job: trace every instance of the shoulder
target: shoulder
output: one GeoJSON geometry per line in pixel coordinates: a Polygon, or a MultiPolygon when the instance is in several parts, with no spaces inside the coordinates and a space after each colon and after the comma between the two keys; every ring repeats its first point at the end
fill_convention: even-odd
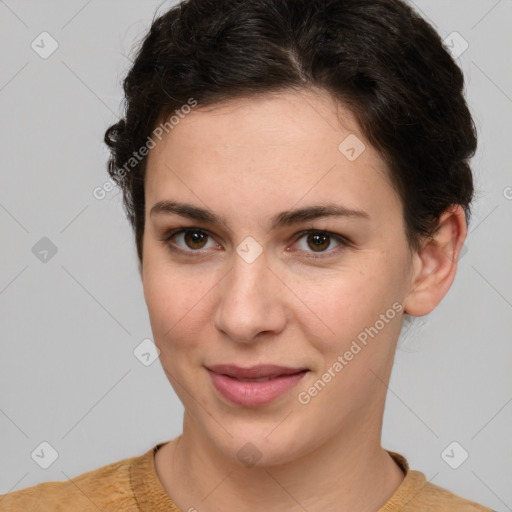
{"type": "Polygon", "coordinates": [[[418,510],[426,512],[488,512],[494,512],[493,510],[480,504],[462,497],[444,488],[427,481],[423,473],[416,471],[411,471],[411,476],[415,481],[415,493],[409,496],[409,500],[403,509],[403,512],[410,512],[418,510]]]}
{"type": "Polygon", "coordinates": [[[25,511],[38,512],[80,512],[104,510],[129,512],[138,510],[134,498],[130,480],[130,468],[133,462],[144,457],[151,452],[146,452],[146,454],[124,459],[81,474],[64,481],[48,481],[23,489],[6,494],[0,495],[0,511],[5,512],[25,511]]]}
{"type": "Polygon", "coordinates": [[[475,502],[464,498],[440,486],[434,484],[427,480],[423,472],[410,469],[407,459],[401,454],[388,450],[388,452],[405,474],[405,478],[402,483],[393,495],[388,501],[379,511],[380,512],[472,512],[496,512],[491,509],[475,502]]]}

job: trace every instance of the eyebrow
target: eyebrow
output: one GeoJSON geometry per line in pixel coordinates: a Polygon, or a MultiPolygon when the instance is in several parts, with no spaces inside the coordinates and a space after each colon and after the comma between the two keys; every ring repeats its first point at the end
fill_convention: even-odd
{"type": "MultiPolygon", "coordinates": [[[[365,219],[370,219],[370,215],[366,211],[347,208],[343,206],[335,204],[325,204],[321,205],[314,205],[292,210],[283,211],[270,219],[271,229],[275,229],[325,217],[343,217],[365,219]]],[[[157,202],[153,205],[150,211],[150,216],[157,215],[169,215],[174,214],[194,220],[214,225],[219,224],[227,224],[223,218],[210,210],[193,205],[175,201],[165,200],[157,202]]]]}

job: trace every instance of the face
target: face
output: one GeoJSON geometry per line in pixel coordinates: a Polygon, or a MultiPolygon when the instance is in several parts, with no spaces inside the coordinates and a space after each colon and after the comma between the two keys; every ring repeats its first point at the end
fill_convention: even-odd
{"type": "Polygon", "coordinates": [[[310,90],[234,100],[206,109],[194,108],[151,150],[148,158],[145,188],[146,209],[142,272],[143,288],[161,364],[185,408],[185,425],[235,463],[247,449],[263,464],[286,463],[340,437],[366,443],[367,425],[377,420],[384,403],[386,386],[403,318],[402,302],[410,288],[411,257],[405,235],[401,203],[393,188],[381,156],[366,141],[352,115],[325,93],[310,90]],[[234,365],[244,369],[260,365],[283,366],[296,376],[281,376],[266,382],[246,382],[208,370],[217,365],[234,365]],[[322,207],[338,208],[338,215],[328,214],[322,207]],[[177,212],[177,203],[191,206],[177,212]]]}

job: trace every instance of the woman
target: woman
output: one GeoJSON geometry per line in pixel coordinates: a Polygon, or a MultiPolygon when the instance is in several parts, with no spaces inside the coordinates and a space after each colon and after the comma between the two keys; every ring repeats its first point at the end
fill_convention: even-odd
{"type": "Polygon", "coordinates": [[[419,317],[431,313],[452,286],[469,219],[474,186],[468,160],[474,153],[477,139],[463,93],[463,75],[434,30],[401,0],[187,0],[155,20],[124,83],[126,108],[125,117],[106,131],[105,140],[111,151],[109,175],[123,190],[126,211],[134,230],[143,288],[161,364],[185,409],[182,435],[141,454],[80,475],[69,482],[48,482],[0,497],[0,510],[217,511],[386,511],[491,510],[426,481],[424,474],[410,469],[404,456],[384,449],[380,442],[386,393],[404,315],[419,317]]]}

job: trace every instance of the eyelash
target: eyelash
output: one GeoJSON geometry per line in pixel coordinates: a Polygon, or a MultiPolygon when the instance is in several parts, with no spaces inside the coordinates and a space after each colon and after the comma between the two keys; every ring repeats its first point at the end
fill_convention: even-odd
{"type": "MultiPolygon", "coordinates": [[[[347,247],[351,247],[352,243],[347,238],[335,233],[327,231],[315,229],[310,229],[298,233],[293,243],[297,242],[304,237],[310,234],[318,234],[325,235],[337,241],[340,245],[338,248],[317,253],[305,251],[310,255],[305,257],[311,259],[319,259],[329,257],[343,249],[347,247]]],[[[207,230],[191,227],[189,228],[179,228],[167,232],[159,239],[170,251],[181,254],[194,257],[199,257],[203,256],[203,250],[184,250],[170,243],[173,238],[181,233],[194,232],[205,233],[208,237],[213,238],[207,230]]]]}

